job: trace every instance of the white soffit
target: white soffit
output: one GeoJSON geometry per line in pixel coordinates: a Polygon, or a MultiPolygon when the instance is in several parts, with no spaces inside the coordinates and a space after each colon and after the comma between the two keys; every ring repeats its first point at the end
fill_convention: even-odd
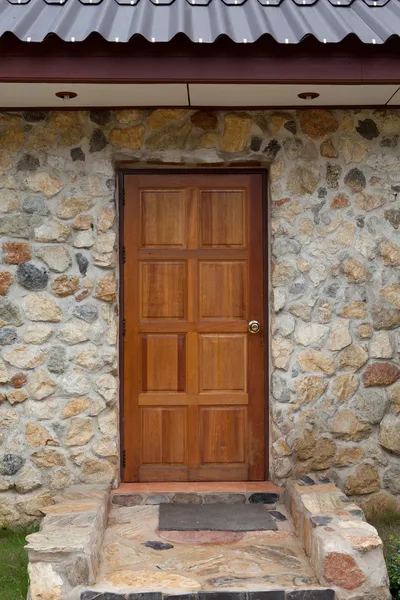
{"type": "Polygon", "coordinates": [[[166,106],[188,106],[187,86],[183,83],[179,84],[100,84],[38,83],[4,83],[0,84],[0,107],[14,108],[34,107],[43,108],[49,107],[54,108],[93,107],[166,106]],[[62,91],[75,92],[77,97],[65,101],[55,96],[55,94],[62,91]]]}
{"type": "MultiPolygon", "coordinates": [[[[189,89],[191,104],[195,106],[205,106],[226,107],[231,106],[252,107],[261,106],[266,107],[271,106],[275,107],[284,106],[346,106],[385,105],[399,89],[399,85],[319,85],[307,84],[297,85],[232,84],[190,84],[189,89]],[[313,92],[319,93],[319,97],[313,100],[303,100],[299,98],[298,93],[313,92]]],[[[400,94],[397,101],[400,105],[400,94]]]]}
{"type": "Polygon", "coordinates": [[[388,103],[388,105],[395,105],[399,106],[400,104],[400,87],[399,89],[392,97],[388,103]]]}

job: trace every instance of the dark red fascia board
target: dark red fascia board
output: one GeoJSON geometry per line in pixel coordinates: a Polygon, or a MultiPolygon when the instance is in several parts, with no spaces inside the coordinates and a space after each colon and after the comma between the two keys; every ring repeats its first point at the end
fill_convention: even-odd
{"type": "Polygon", "coordinates": [[[381,45],[368,45],[351,36],[337,44],[322,44],[311,37],[298,44],[281,45],[267,35],[252,44],[237,44],[226,38],[221,38],[212,44],[195,44],[183,36],[177,36],[172,42],[151,44],[142,38],[136,38],[125,44],[109,43],[95,34],[80,43],[64,42],[52,35],[41,43],[24,43],[9,34],[0,39],[0,82],[110,83],[272,83],[279,84],[299,83],[330,84],[400,84],[400,40],[396,37],[381,45]]]}

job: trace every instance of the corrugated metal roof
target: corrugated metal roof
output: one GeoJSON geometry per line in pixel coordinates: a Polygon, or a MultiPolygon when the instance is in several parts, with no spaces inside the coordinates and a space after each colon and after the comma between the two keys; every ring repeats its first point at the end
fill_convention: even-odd
{"type": "Polygon", "coordinates": [[[0,0],[0,37],[9,31],[23,41],[41,42],[52,33],[65,41],[78,42],[84,40],[92,33],[96,32],[109,42],[126,42],[136,35],[140,35],[152,42],[167,42],[181,32],[194,42],[212,43],[220,36],[227,36],[237,43],[252,43],[267,33],[280,43],[297,43],[309,36],[313,36],[322,43],[338,43],[350,34],[355,34],[363,43],[380,44],[392,36],[400,35],[400,0],[74,0],[0,0]]]}

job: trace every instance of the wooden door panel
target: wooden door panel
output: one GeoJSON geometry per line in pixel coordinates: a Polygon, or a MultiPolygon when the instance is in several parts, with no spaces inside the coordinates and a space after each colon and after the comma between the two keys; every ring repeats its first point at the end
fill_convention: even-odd
{"type": "Polygon", "coordinates": [[[264,479],[264,345],[262,336],[249,336],[246,323],[252,319],[263,320],[262,211],[261,175],[125,175],[125,197],[124,220],[126,259],[124,267],[124,315],[126,326],[124,349],[124,428],[126,465],[124,471],[124,481],[192,481],[264,479]]]}
{"type": "Polygon", "coordinates": [[[199,261],[199,319],[245,319],[247,311],[247,276],[246,261],[199,261]]]}
{"type": "Polygon", "coordinates": [[[153,191],[144,191],[141,195],[141,247],[178,247],[182,248],[186,247],[187,232],[186,221],[186,199],[184,191],[177,191],[169,192],[153,190],[153,191]]]}
{"type": "Polygon", "coordinates": [[[216,465],[225,464],[245,463],[247,452],[246,417],[246,409],[241,407],[201,407],[200,412],[202,464],[207,465],[212,464],[216,465]]]}
{"type": "Polygon", "coordinates": [[[140,271],[141,319],[186,319],[187,294],[187,267],[186,262],[159,261],[155,262],[146,261],[140,263],[140,271]]]}
{"type": "Polygon", "coordinates": [[[199,363],[198,363],[200,387],[199,392],[210,392],[231,391],[246,392],[247,354],[247,334],[203,334],[199,336],[199,363]]]}

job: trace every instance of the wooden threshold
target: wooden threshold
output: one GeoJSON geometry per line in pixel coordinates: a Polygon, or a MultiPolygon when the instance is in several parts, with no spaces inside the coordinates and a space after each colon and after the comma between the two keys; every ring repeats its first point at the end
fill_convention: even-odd
{"type": "Polygon", "coordinates": [[[256,482],[177,482],[155,483],[121,483],[119,487],[111,492],[114,494],[156,493],[172,492],[181,493],[206,493],[253,492],[251,493],[260,492],[281,493],[283,488],[276,486],[272,481],[262,481],[256,482]]]}

